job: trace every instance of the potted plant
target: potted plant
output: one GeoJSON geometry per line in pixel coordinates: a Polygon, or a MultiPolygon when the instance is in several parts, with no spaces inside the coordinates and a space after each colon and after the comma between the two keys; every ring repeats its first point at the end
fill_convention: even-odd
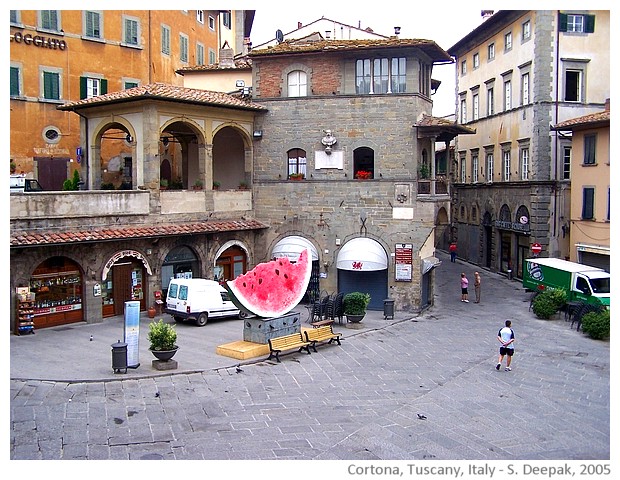
{"type": "Polygon", "coordinates": [[[166,190],[168,187],[168,180],[164,178],[163,177],[160,181],[160,189],[162,190],[166,190]]]}
{"type": "Polygon", "coordinates": [[[368,293],[356,292],[352,292],[345,295],[343,299],[343,310],[344,314],[347,318],[347,321],[355,323],[360,322],[364,317],[371,298],[368,293]]]}
{"type": "Polygon", "coordinates": [[[219,189],[221,185],[222,184],[218,181],[213,181],[213,183],[212,185],[214,190],[219,190],[219,189]]]}
{"type": "Polygon", "coordinates": [[[10,173],[13,174],[16,172],[16,167],[17,169],[15,162],[11,161],[10,164],[10,173]]]}
{"type": "Polygon", "coordinates": [[[202,190],[203,188],[203,184],[202,180],[198,179],[194,182],[193,189],[194,190],[202,190]]]}
{"type": "Polygon", "coordinates": [[[247,182],[243,181],[241,181],[240,183],[239,181],[238,189],[242,190],[246,190],[248,189],[248,185],[247,182]]]}
{"type": "Polygon", "coordinates": [[[304,179],[304,174],[302,173],[292,173],[290,174],[289,175],[289,179],[292,180],[296,181],[300,181],[304,179]]]}
{"type": "Polygon", "coordinates": [[[429,167],[426,163],[422,163],[419,167],[419,173],[420,179],[426,179],[430,178],[430,172],[429,167]]]}
{"type": "Polygon", "coordinates": [[[176,345],[177,333],[173,325],[166,323],[160,318],[159,321],[150,323],[147,338],[150,344],[149,349],[158,360],[167,361],[171,359],[175,354],[179,347],[176,345]]]}

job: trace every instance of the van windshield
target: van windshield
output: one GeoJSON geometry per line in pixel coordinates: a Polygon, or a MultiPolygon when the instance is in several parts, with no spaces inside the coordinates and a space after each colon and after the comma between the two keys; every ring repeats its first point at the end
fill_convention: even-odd
{"type": "Polygon", "coordinates": [[[591,277],[590,282],[594,294],[610,294],[610,278],[598,278],[592,279],[591,277]]]}
{"type": "Polygon", "coordinates": [[[171,283],[169,287],[168,293],[168,297],[173,298],[177,298],[178,286],[176,283],[171,283]]]}
{"type": "Polygon", "coordinates": [[[187,300],[188,296],[188,286],[186,285],[181,285],[179,288],[178,300],[187,300]]]}

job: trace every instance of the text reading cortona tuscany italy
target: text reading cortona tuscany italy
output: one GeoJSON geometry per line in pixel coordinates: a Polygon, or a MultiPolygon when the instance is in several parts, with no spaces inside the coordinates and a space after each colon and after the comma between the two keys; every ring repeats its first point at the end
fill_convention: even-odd
{"type": "Polygon", "coordinates": [[[436,477],[460,478],[465,476],[479,478],[504,478],[508,476],[525,476],[529,478],[551,478],[558,479],[574,477],[590,478],[594,475],[611,476],[611,467],[609,463],[599,464],[586,464],[570,465],[566,463],[555,465],[534,465],[526,463],[518,464],[510,463],[504,466],[494,466],[484,463],[470,463],[453,466],[429,465],[411,463],[404,466],[383,466],[369,465],[365,466],[350,464],[347,469],[348,474],[354,476],[391,476],[436,477]]]}

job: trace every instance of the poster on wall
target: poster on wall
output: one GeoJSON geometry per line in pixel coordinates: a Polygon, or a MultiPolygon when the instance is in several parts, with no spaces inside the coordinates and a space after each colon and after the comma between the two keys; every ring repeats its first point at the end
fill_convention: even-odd
{"type": "Polygon", "coordinates": [[[412,252],[413,248],[412,244],[396,244],[395,251],[395,281],[412,281],[412,252]]]}
{"type": "Polygon", "coordinates": [[[140,364],[139,361],[139,337],[140,315],[140,301],[125,301],[124,320],[124,341],[127,345],[127,368],[138,368],[140,364]]]}

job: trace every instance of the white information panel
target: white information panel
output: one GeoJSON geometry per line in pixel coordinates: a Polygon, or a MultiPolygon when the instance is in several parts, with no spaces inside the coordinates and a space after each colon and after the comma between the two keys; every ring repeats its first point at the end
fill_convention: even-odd
{"type": "Polygon", "coordinates": [[[139,338],[140,316],[140,301],[125,301],[124,318],[124,341],[127,345],[127,368],[138,368],[140,364],[139,361],[139,338]]]}

